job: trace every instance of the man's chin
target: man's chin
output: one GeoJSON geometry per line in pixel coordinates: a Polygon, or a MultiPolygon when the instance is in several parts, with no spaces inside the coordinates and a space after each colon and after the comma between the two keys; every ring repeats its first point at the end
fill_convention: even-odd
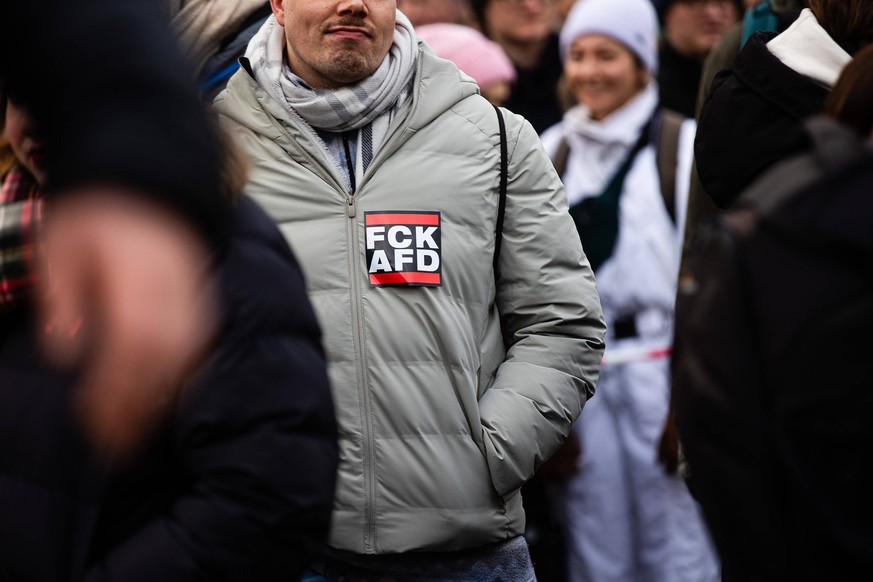
{"type": "Polygon", "coordinates": [[[374,67],[361,57],[360,53],[352,52],[347,52],[334,56],[330,64],[330,68],[326,75],[338,85],[348,85],[356,83],[371,75],[379,67],[374,67]]]}

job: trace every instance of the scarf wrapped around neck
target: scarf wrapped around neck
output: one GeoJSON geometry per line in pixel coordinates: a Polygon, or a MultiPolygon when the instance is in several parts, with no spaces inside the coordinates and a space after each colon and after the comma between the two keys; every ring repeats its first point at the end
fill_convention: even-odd
{"type": "MultiPolygon", "coordinates": [[[[332,132],[337,134],[357,130],[357,152],[355,156],[355,174],[359,180],[387,136],[389,126],[394,114],[410,94],[410,86],[416,70],[418,54],[418,40],[409,21],[401,12],[397,10],[393,42],[387,55],[374,73],[356,83],[333,90],[313,89],[291,71],[284,57],[285,32],[273,16],[269,17],[249,45],[245,55],[250,62],[255,79],[275,101],[294,112],[314,130],[332,132]]],[[[347,169],[337,164],[341,174],[348,180],[347,169]]],[[[322,142],[313,131],[316,143],[322,142]]]]}
{"type": "Polygon", "coordinates": [[[273,16],[269,17],[250,43],[245,55],[251,63],[255,78],[274,100],[294,110],[313,128],[336,132],[342,132],[360,128],[371,123],[395,104],[410,82],[415,72],[418,51],[417,40],[411,24],[399,10],[396,14],[396,21],[393,43],[386,57],[376,71],[357,83],[334,90],[320,90],[310,88],[290,70],[284,58],[285,37],[284,30],[273,16]]]}

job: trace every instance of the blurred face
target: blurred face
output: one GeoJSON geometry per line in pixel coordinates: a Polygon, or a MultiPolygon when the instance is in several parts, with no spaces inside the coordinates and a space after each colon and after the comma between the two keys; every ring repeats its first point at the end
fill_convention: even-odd
{"type": "Polygon", "coordinates": [[[464,2],[460,0],[399,0],[399,8],[410,20],[414,26],[435,23],[463,23],[469,18],[464,2]]]}
{"type": "Polygon", "coordinates": [[[484,16],[488,35],[499,44],[516,44],[520,45],[540,42],[546,39],[550,33],[555,16],[554,0],[490,0],[485,7],[484,16]]]}
{"type": "Polygon", "coordinates": [[[46,178],[44,169],[45,159],[45,148],[35,122],[27,110],[11,101],[7,101],[5,120],[5,133],[14,154],[19,163],[27,169],[40,183],[44,183],[46,178]]]}
{"type": "Polygon", "coordinates": [[[559,26],[557,27],[559,31],[561,25],[565,22],[567,17],[577,0],[556,0],[556,20],[559,26]]]}
{"type": "Polygon", "coordinates": [[[357,82],[373,73],[382,62],[392,45],[397,4],[397,0],[271,0],[271,6],[279,24],[285,28],[288,63],[292,71],[314,88],[323,89],[334,89],[357,82]]]}
{"type": "Polygon", "coordinates": [[[681,54],[701,59],[705,58],[727,29],[737,21],[738,17],[736,6],[732,0],[679,0],[671,5],[664,16],[664,33],[667,40],[674,49],[681,54]]]}
{"type": "Polygon", "coordinates": [[[641,66],[631,51],[618,41],[604,35],[590,34],[578,38],[570,45],[565,62],[564,73],[569,89],[577,101],[590,109],[592,117],[597,120],[603,119],[624,105],[645,86],[648,80],[648,74],[641,66]]]}

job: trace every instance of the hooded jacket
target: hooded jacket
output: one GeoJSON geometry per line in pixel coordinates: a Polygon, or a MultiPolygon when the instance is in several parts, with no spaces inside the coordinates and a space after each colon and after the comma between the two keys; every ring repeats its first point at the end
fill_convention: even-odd
{"type": "Polygon", "coordinates": [[[849,58],[818,23],[810,10],[806,8],[791,27],[780,34],[768,33],[755,33],[739,52],[731,69],[721,72],[714,78],[711,93],[701,112],[695,144],[696,165],[702,186],[719,208],[728,208],[754,180],[775,163],[807,149],[810,145],[802,123],[806,118],[821,111],[831,85],[849,58]]]}
{"type": "Polygon", "coordinates": [[[351,196],[347,193],[324,148],[314,142],[298,117],[270,98],[243,66],[214,104],[249,153],[253,166],[248,191],[267,208],[298,253],[324,334],[340,434],[340,464],[330,546],[362,554],[469,548],[518,536],[525,528],[519,488],[562,442],[597,382],[604,327],[593,278],[567,210],[566,195],[531,126],[507,111],[508,191],[497,272],[492,268],[499,195],[500,141],[496,111],[479,95],[474,81],[421,45],[412,98],[396,116],[386,139],[351,196]],[[429,286],[384,284],[408,275],[386,271],[385,257],[407,257],[430,270],[429,286]],[[416,221],[432,226],[395,228],[416,221]]]}

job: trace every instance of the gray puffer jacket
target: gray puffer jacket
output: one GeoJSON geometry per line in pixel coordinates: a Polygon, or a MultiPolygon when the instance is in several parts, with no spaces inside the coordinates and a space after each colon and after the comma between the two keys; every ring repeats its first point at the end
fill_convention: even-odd
{"type": "Polygon", "coordinates": [[[505,112],[508,137],[508,193],[497,282],[492,268],[498,207],[500,140],[496,113],[467,76],[421,47],[413,97],[395,119],[387,137],[352,196],[347,193],[326,152],[310,136],[297,117],[272,100],[243,67],[214,104],[246,149],[253,164],[248,190],[278,222],[304,267],[308,290],[322,325],[340,432],[340,463],[330,542],[333,547],[364,554],[469,548],[521,534],[525,521],[518,489],[562,442],[596,384],[603,347],[604,326],[594,280],[568,212],[565,192],[532,127],[520,117],[505,112]],[[511,347],[505,351],[501,333],[501,319],[511,347]]]}

